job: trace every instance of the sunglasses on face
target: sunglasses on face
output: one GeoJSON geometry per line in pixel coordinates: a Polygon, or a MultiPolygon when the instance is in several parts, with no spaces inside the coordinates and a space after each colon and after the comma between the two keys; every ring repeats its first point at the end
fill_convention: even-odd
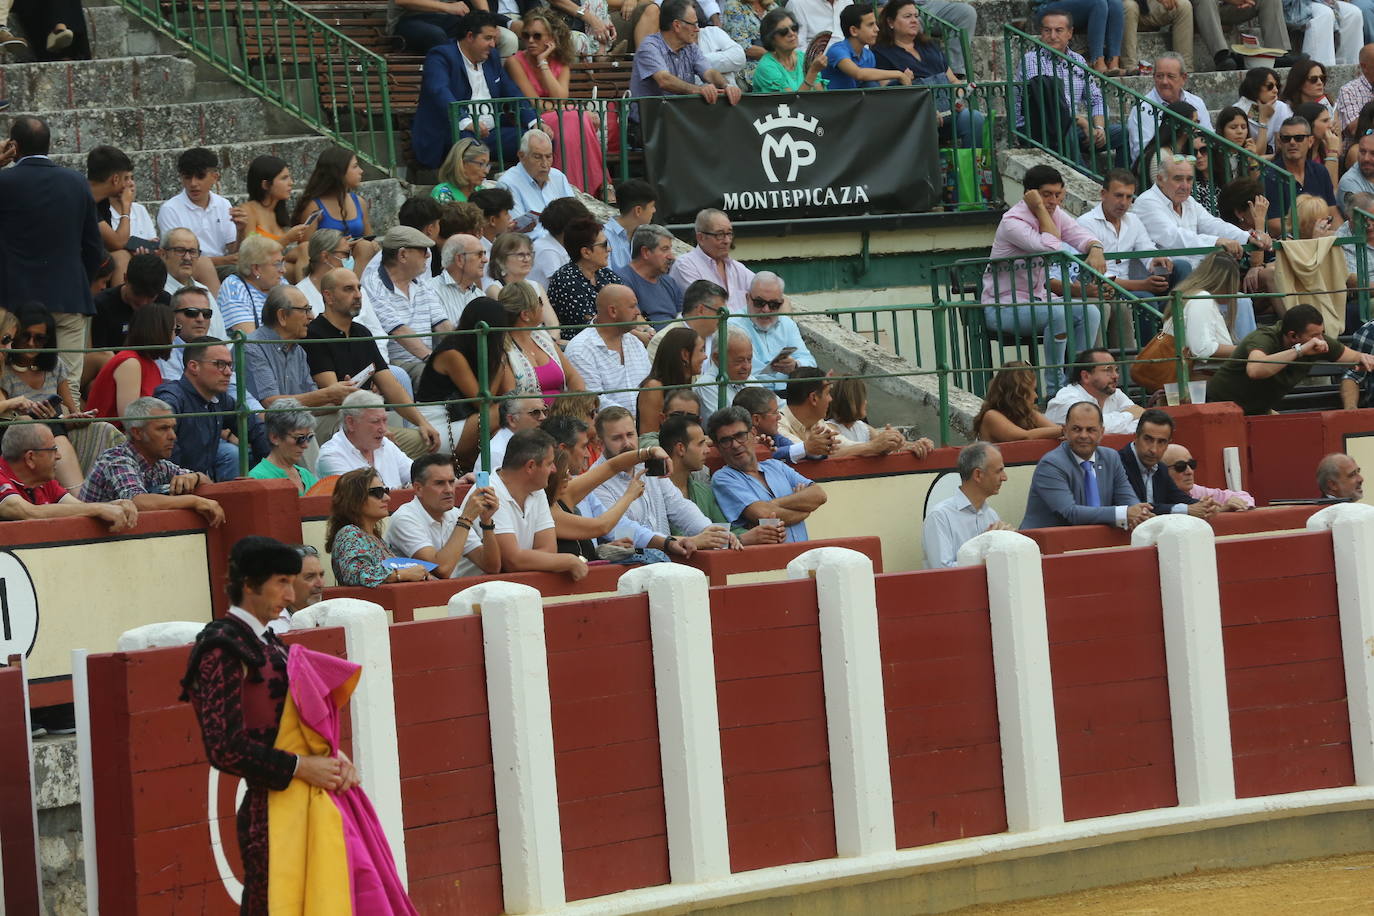
{"type": "Polygon", "coordinates": [[[1305,79],[1307,84],[1323,83],[1325,79],[1324,75],[1320,74],[1311,74],[1305,79]]]}
{"type": "Polygon", "coordinates": [[[375,487],[370,487],[367,491],[368,496],[381,500],[389,498],[390,489],[385,486],[377,486],[375,487]]]}
{"type": "Polygon", "coordinates": [[[319,554],[318,549],[312,545],[300,545],[295,548],[298,555],[303,558],[309,556],[318,558],[319,554]]]}
{"type": "Polygon", "coordinates": [[[783,25],[776,28],[773,33],[774,35],[783,36],[791,35],[797,33],[797,27],[794,25],[783,25]]]}
{"type": "Polygon", "coordinates": [[[226,373],[231,371],[233,367],[232,362],[227,360],[192,360],[192,362],[197,362],[203,365],[211,366],[222,373],[226,373]]]}
{"type": "Polygon", "coordinates": [[[301,435],[294,435],[290,437],[300,447],[306,447],[315,437],[313,433],[308,433],[301,435]]]}
{"type": "Polygon", "coordinates": [[[771,300],[758,297],[751,297],[753,304],[757,309],[776,311],[781,309],[784,304],[784,300],[771,300]]]}
{"type": "Polygon", "coordinates": [[[1170,467],[1175,473],[1182,473],[1188,470],[1195,470],[1198,465],[1197,459],[1190,459],[1186,460],[1181,460],[1173,463],[1170,467]]]}
{"type": "Polygon", "coordinates": [[[1280,135],[1279,139],[1282,142],[1300,142],[1307,139],[1312,135],[1308,134],[1304,134],[1300,135],[1280,135]]]}
{"type": "Polygon", "coordinates": [[[14,335],[10,334],[6,334],[0,337],[0,346],[9,346],[15,340],[14,335]]]}
{"type": "Polygon", "coordinates": [[[178,314],[183,314],[192,319],[198,319],[202,317],[208,319],[213,317],[214,309],[207,307],[202,308],[198,307],[189,307],[185,308],[179,308],[174,311],[178,314]]]}

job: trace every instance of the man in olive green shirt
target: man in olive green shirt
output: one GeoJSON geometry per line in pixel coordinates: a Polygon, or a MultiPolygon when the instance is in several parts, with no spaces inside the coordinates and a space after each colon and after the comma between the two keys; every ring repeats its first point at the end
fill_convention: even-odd
{"type": "Polygon", "coordinates": [[[1229,359],[1220,368],[1207,384],[1207,402],[1234,401],[1250,416],[1275,411],[1284,397],[1306,377],[1312,365],[1318,363],[1357,364],[1366,369],[1374,369],[1374,357],[1345,347],[1334,338],[1324,334],[1323,317],[1315,307],[1303,304],[1289,309],[1280,321],[1272,325],[1259,327],[1244,338],[1229,359]]]}
{"type": "MultiPolygon", "coordinates": [[[[670,478],[676,487],[714,523],[725,525],[730,524],[719,506],[709,483],[702,482],[692,473],[703,467],[710,443],[698,418],[677,415],[666,418],[659,431],[659,446],[669,454],[670,478]]],[[[786,532],[782,526],[759,525],[751,529],[733,528],[742,545],[781,543],[785,538],[786,532]]],[[[682,536],[683,532],[673,531],[674,536],[682,536]]]]}

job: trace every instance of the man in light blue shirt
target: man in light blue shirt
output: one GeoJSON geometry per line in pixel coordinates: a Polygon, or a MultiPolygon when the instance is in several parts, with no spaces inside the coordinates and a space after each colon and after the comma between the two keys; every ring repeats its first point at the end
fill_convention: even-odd
{"type": "Polygon", "coordinates": [[[761,271],[755,275],[750,287],[747,304],[747,317],[733,318],[729,323],[746,331],[752,345],[752,375],[754,379],[773,382],[771,388],[782,389],[791,373],[799,366],[816,367],[816,361],[805,345],[796,321],[791,317],[779,314],[785,304],[784,282],[780,276],[769,271],[761,271]]]}
{"type": "Polygon", "coordinates": [[[541,239],[548,231],[539,223],[539,216],[550,202],[561,198],[576,197],[576,192],[564,174],[553,166],[553,145],[548,136],[540,130],[531,130],[522,135],[518,156],[520,162],[499,176],[498,183],[511,192],[515,205],[511,212],[512,230],[524,232],[533,240],[541,239]]]}
{"type": "Polygon", "coordinates": [[[996,495],[1007,477],[1002,456],[996,446],[980,441],[964,447],[959,454],[958,471],[962,482],[955,494],[934,506],[926,515],[923,527],[923,546],[926,568],[955,567],[959,549],[968,540],[989,530],[1013,530],[986,501],[996,495]]]}
{"type": "Polygon", "coordinates": [[[712,477],[712,489],[721,511],[732,526],[751,528],[761,524],[782,524],[786,529],[785,542],[803,542],[809,539],[805,523],[810,514],[826,502],[827,496],[822,488],[784,463],[772,458],[759,462],[756,456],[751,414],[743,408],[731,406],[714,412],[707,423],[707,433],[714,442],[725,464],[712,477]]]}

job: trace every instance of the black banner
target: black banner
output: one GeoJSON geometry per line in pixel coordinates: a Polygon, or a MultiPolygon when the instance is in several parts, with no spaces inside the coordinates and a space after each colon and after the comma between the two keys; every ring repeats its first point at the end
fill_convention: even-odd
{"type": "Polygon", "coordinates": [[[730,106],[722,96],[712,105],[696,97],[646,100],[640,103],[648,178],[657,187],[659,212],[671,221],[690,221],[700,209],[715,206],[739,221],[928,211],[938,202],[941,183],[935,98],[929,91],[895,89],[882,91],[807,92],[792,94],[744,95],[738,105],[730,106]]]}

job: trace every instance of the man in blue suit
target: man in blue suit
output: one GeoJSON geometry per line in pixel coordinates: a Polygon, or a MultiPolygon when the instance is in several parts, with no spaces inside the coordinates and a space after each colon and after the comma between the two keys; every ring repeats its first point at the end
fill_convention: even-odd
{"type": "Polygon", "coordinates": [[[498,40],[499,20],[493,14],[479,10],[462,17],[457,42],[439,45],[428,52],[423,66],[421,95],[412,125],[412,148],[416,160],[426,167],[437,168],[457,138],[451,134],[449,109],[453,102],[511,98],[522,99],[512,120],[510,106],[476,106],[459,124],[461,135],[478,137],[491,149],[493,162],[515,162],[521,132],[537,126],[539,120],[516,84],[503,70],[499,56],[493,53],[498,40]]]}
{"type": "Polygon", "coordinates": [[[1188,514],[1206,519],[1222,509],[1209,497],[1199,502],[1178,488],[1161,459],[1172,439],[1175,424],[1170,414],[1158,409],[1149,409],[1142,414],[1138,423],[1135,440],[1119,451],[1124,469],[1137,498],[1150,505],[1154,515],[1173,514],[1188,514]]]}
{"type": "Polygon", "coordinates": [[[1022,529],[1076,525],[1105,524],[1129,530],[1153,515],[1151,507],[1138,499],[1127,478],[1117,451],[1099,448],[1103,433],[1103,417],[1100,407],[1093,401],[1084,401],[1070,406],[1064,424],[1065,442],[1040,459],[1033,475],[1026,511],[1021,525],[1022,529]]]}
{"type": "MultiPolygon", "coordinates": [[[[34,301],[44,304],[56,317],[58,349],[79,350],[87,345],[88,324],[95,311],[88,277],[93,276],[107,257],[97,226],[95,202],[85,175],[55,165],[49,157],[50,135],[48,125],[39,118],[23,116],[12,122],[9,141],[0,145],[0,166],[13,159],[16,165],[0,172],[0,305],[12,308],[34,301]]],[[[83,358],[80,352],[60,354],[72,379],[81,378],[83,358]]]]}

